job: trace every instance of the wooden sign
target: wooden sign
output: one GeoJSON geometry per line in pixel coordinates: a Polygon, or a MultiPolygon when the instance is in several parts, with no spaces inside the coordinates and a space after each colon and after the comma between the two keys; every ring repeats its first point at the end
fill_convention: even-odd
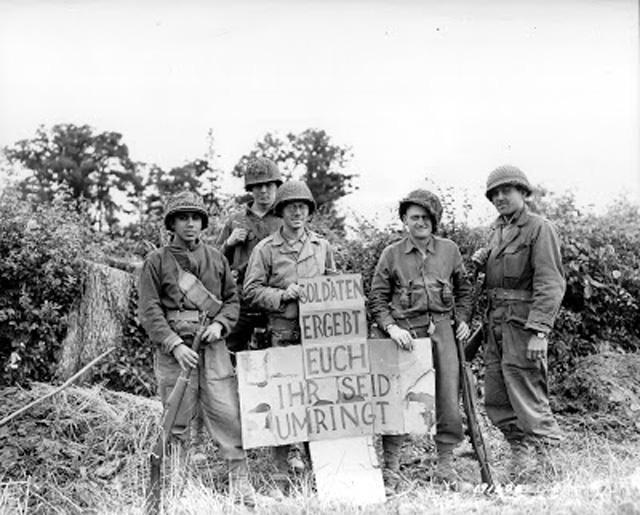
{"type": "Polygon", "coordinates": [[[344,274],[299,280],[303,289],[299,305],[301,334],[304,351],[303,356],[306,378],[323,377],[351,374],[369,373],[369,363],[368,348],[366,344],[367,330],[364,293],[360,274],[344,274]]]}
{"type": "Polygon", "coordinates": [[[280,445],[308,440],[319,497],[324,500],[344,500],[360,504],[380,503],[385,500],[381,470],[373,444],[374,434],[430,434],[435,424],[435,376],[429,339],[415,340],[413,352],[402,350],[392,341],[385,339],[367,340],[365,300],[359,273],[300,280],[303,291],[299,305],[302,345],[237,353],[237,363],[244,448],[280,445]]]}
{"type": "MultiPolygon", "coordinates": [[[[303,441],[318,441],[374,434],[429,434],[435,423],[435,376],[429,339],[416,339],[414,352],[402,351],[391,339],[367,340],[364,323],[348,340],[325,338],[324,333],[335,330],[333,321],[324,332],[311,332],[319,338],[303,338],[302,345],[238,353],[237,367],[242,419],[243,443],[245,448],[278,445],[303,441]]],[[[328,276],[302,281],[305,293],[300,305],[301,323],[308,316],[325,313],[337,313],[345,304],[350,311],[361,311],[364,317],[364,298],[358,273],[339,276],[328,276]]]]}

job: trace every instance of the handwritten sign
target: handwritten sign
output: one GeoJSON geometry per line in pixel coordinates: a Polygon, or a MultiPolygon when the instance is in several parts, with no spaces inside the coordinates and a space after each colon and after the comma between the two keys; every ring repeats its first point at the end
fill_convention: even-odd
{"type": "Polygon", "coordinates": [[[363,289],[359,273],[308,279],[301,282],[304,293],[300,302],[302,345],[238,353],[238,373],[244,447],[248,448],[376,434],[429,434],[435,422],[435,377],[429,338],[416,340],[414,352],[402,351],[391,339],[367,340],[363,289]]]}
{"type": "Polygon", "coordinates": [[[360,274],[344,274],[336,276],[322,276],[311,279],[304,279],[300,281],[303,291],[300,300],[300,323],[303,348],[303,359],[306,378],[325,377],[347,374],[358,374],[369,373],[369,358],[368,347],[366,343],[367,331],[364,293],[360,274]]]}

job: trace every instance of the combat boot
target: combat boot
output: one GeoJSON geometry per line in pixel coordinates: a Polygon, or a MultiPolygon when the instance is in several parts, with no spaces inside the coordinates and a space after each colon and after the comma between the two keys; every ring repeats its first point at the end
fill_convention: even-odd
{"type": "Polygon", "coordinates": [[[549,477],[553,477],[557,475],[557,471],[554,464],[551,459],[551,452],[554,448],[556,444],[543,441],[539,441],[534,444],[535,450],[535,457],[537,461],[537,470],[542,476],[549,477]]]}
{"type": "Polygon", "coordinates": [[[305,471],[306,467],[305,463],[303,459],[302,452],[300,448],[296,446],[291,446],[288,453],[287,462],[290,471],[296,474],[301,474],[305,471]]]}
{"type": "Polygon", "coordinates": [[[467,492],[473,489],[472,484],[460,478],[453,465],[453,450],[456,445],[450,444],[436,443],[437,453],[437,464],[434,473],[432,477],[432,481],[437,484],[441,484],[451,490],[458,492],[467,492]]]}
{"type": "Polygon", "coordinates": [[[399,472],[400,460],[400,452],[405,439],[405,435],[383,435],[382,439],[384,464],[383,473],[383,478],[386,497],[393,497],[398,491],[402,482],[399,472]]]}
{"type": "Polygon", "coordinates": [[[229,476],[229,494],[232,500],[236,504],[243,504],[247,507],[252,508],[256,506],[256,493],[249,479],[247,460],[243,459],[228,460],[229,476]]]}
{"type": "Polygon", "coordinates": [[[537,468],[537,461],[533,449],[523,440],[510,440],[509,443],[511,450],[511,456],[508,467],[508,480],[514,484],[524,484],[530,482],[537,468]]]}

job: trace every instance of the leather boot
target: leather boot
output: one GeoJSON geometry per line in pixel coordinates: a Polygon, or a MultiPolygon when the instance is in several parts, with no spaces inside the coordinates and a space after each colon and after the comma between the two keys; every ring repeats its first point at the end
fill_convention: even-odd
{"type": "Polygon", "coordinates": [[[287,463],[290,471],[296,474],[301,474],[305,471],[306,467],[303,457],[303,453],[301,449],[296,445],[292,445],[289,450],[287,459],[287,463]]]}
{"type": "Polygon", "coordinates": [[[556,444],[543,441],[539,441],[535,443],[535,455],[537,463],[537,469],[542,476],[549,477],[553,477],[557,475],[557,471],[554,464],[551,459],[552,450],[553,450],[556,444]]]}
{"type": "Polygon", "coordinates": [[[385,496],[390,497],[397,493],[402,483],[399,471],[400,459],[400,452],[406,437],[405,435],[383,435],[382,440],[384,465],[383,472],[383,478],[385,489],[385,496]]]}
{"type": "Polygon", "coordinates": [[[302,456],[302,452],[299,447],[292,445],[273,446],[273,456],[276,467],[280,473],[284,473],[291,472],[295,474],[300,474],[304,472],[306,467],[302,456]]]}
{"type": "Polygon", "coordinates": [[[459,492],[467,492],[473,489],[472,484],[460,478],[453,465],[454,456],[453,455],[454,444],[436,443],[437,455],[437,464],[432,479],[435,483],[444,485],[448,489],[459,492]]]}
{"type": "Polygon", "coordinates": [[[229,480],[229,494],[235,504],[243,504],[251,509],[256,506],[256,493],[249,479],[248,468],[246,458],[228,460],[229,480]]]}
{"type": "Polygon", "coordinates": [[[511,483],[518,484],[522,484],[530,482],[536,470],[537,464],[534,451],[523,439],[517,440],[510,440],[509,443],[511,450],[511,458],[508,467],[508,478],[511,483]]]}

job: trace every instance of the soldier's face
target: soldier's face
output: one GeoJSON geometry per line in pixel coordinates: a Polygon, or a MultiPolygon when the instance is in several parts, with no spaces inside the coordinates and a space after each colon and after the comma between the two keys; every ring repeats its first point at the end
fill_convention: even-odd
{"type": "Polygon", "coordinates": [[[251,187],[251,193],[253,196],[255,203],[265,208],[269,208],[274,204],[277,188],[277,184],[274,182],[264,183],[255,185],[251,187]]]}
{"type": "Polygon", "coordinates": [[[195,243],[195,242],[199,236],[202,229],[202,218],[200,214],[193,212],[181,212],[173,216],[173,231],[176,239],[180,240],[185,243],[195,243]]]}
{"type": "Polygon", "coordinates": [[[309,218],[309,206],[304,202],[292,202],[285,205],[282,209],[282,216],[284,225],[288,228],[294,230],[302,228],[305,226],[309,218]]]}
{"type": "Polygon", "coordinates": [[[408,206],[402,221],[412,237],[419,240],[429,238],[433,230],[432,220],[428,212],[424,207],[413,204],[408,206]]]}
{"type": "Polygon", "coordinates": [[[524,195],[520,189],[512,185],[503,185],[493,189],[491,192],[491,200],[500,215],[508,217],[524,207],[524,195]]]}

